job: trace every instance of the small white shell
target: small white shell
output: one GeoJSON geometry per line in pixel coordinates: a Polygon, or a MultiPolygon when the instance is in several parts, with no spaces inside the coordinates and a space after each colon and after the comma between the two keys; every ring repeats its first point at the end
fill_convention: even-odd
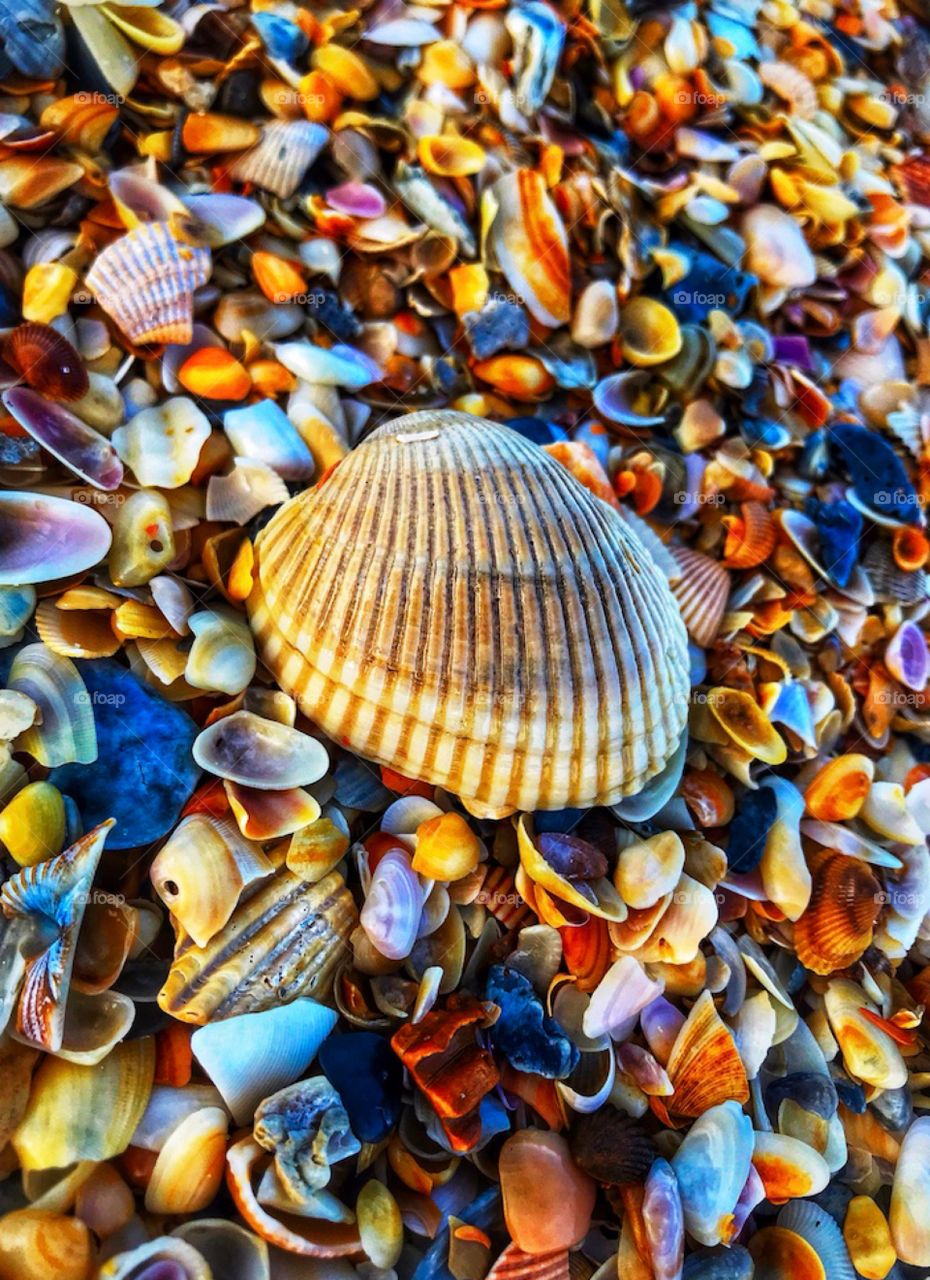
{"type": "Polygon", "coordinates": [[[131,468],[140,485],[173,489],[188,483],[196,466],[202,448],[210,434],[210,426],[206,417],[189,397],[176,397],[134,415],[127,424],[114,431],[112,439],[120,458],[131,468]]]}
{"type": "Polygon", "coordinates": [[[323,744],[316,739],[297,730],[246,711],[239,711],[216,721],[201,732],[193,744],[193,755],[199,765],[213,774],[260,789],[277,790],[310,785],[325,774],[329,765],[329,757],[323,744]]]}
{"type": "Polygon", "coordinates": [[[231,609],[218,606],[195,613],[189,619],[189,627],[195,638],[188,656],[185,672],[186,682],[195,688],[226,693],[232,695],[240,693],[247,687],[255,673],[256,657],[252,635],[242,615],[231,609]]]}

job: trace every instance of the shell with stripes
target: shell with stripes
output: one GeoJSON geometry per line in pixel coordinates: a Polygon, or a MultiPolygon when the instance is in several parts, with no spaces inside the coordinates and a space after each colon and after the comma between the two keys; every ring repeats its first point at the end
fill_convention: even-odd
{"type": "Polygon", "coordinates": [[[673,754],[687,718],[689,687],[686,632],[666,581],[630,527],[543,450],[506,427],[453,411],[425,411],[377,428],[321,485],[298,495],[279,510],[256,541],[256,583],[248,606],[263,659],[306,714],[339,744],[412,778],[443,786],[479,815],[608,804],[639,790],[673,754]]]}

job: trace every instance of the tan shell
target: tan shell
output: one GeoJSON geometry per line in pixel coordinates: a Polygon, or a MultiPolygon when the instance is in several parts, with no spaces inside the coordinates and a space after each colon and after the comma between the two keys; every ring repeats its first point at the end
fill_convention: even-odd
{"type": "Polygon", "coordinates": [[[256,543],[257,581],[248,605],[264,660],[304,712],[340,743],[403,774],[444,786],[481,815],[614,803],[660,771],[677,745],[687,712],[688,672],[685,631],[666,582],[626,523],[538,447],[506,428],[456,411],[430,411],[407,416],[379,428],[320,485],[285,504],[256,543]]]}

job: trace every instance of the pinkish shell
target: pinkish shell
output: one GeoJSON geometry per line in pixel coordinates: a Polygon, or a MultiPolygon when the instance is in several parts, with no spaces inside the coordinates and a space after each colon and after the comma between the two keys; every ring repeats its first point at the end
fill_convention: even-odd
{"type": "Polygon", "coordinates": [[[406,856],[398,850],[389,850],[380,860],[376,866],[360,917],[360,922],[371,944],[385,957],[395,960],[403,959],[410,954],[416,941],[423,902],[423,889],[406,856]]]}
{"type": "Polygon", "coordinates": [[[884,657],[885,664],[892,675],[902,684],[908,688],[919,692],[925,688],[929,674],[930,662],[924,633],[916,623],[908,620],[901,624],[888,644],[884,657]]]}
{"type": "Polygon", "coordinates": [[[7,491],[0,493],[0,586],[15,586],[55,580],[85,571],[105,557],[111,544],[111,530],[102,516],[91,507],[43,494],[7,491]]]}
{"type": "Polygon", "coordinates": [[[331,208],[346,215],[361,218],[374,218],[382,216],[386,212],[387,203],[381,193],[371,184],[350,181],[333,188],[326,192],[326,199],[331,208]]]}
{"type": "Polygon", "coordinates": [[[123,467],[115,450],[108,440],[59,403],[49,401],[33,390],[20,386],[3,392],[1,401],[23,429],[45,449],[87,483],[109,492],[118,488],[123,478],[123,467]]]}

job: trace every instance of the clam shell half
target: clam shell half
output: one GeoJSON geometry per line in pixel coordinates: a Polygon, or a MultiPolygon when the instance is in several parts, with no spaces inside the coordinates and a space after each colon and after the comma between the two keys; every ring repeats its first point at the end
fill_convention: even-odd
{"type": "Polygon", "coordinates": [[[685,629],[665,580],[627,524],[542,450],[505,427],[453,411],[416,413],[382,426],[344,460],[323,484],[294,498],[279,511],[257,540],[257,581],[248,606],[263,658],[308,716],[338,742],[403,774],[443,786],[481,815],[615,803],[660,771],[677,746],[687,713],[688,671],[685,629]]]}

